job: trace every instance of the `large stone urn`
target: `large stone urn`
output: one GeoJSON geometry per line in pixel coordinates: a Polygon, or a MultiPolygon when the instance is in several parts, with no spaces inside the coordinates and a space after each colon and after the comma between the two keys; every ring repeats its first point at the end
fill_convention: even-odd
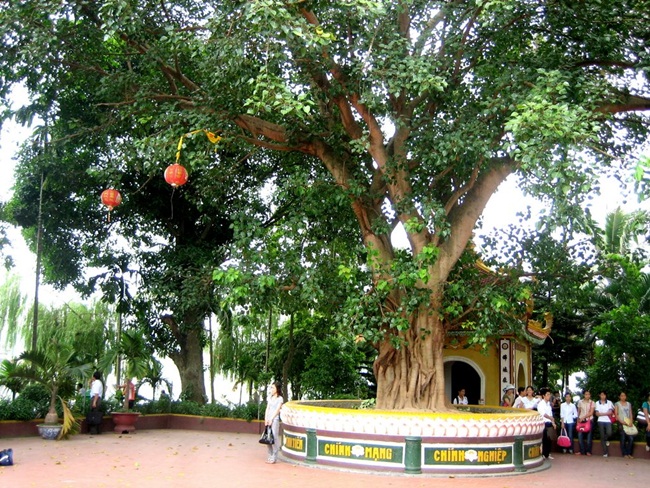
{"type": "Polygon", "coordinates": [[[446,474],[521,473],[545,467],[541,449],[544,421],[536,411],[496,407],[470,406],[457,411],[440,413],[402,411],[358,410],[359,402],[343,401],[302,401],[286,403],[281,412],[283,431],[282,450],[284,457],[292,462],[364,470],[400,472],[414,474],[446,474]]]}

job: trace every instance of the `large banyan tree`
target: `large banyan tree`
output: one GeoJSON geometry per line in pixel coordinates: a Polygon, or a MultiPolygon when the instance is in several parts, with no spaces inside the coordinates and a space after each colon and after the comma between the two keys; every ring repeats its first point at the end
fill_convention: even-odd
{"type": "MultiPolygon", "coordinates": [[[[64,124],[78,151],[91,149],[93,139],[110,138],[112,153],[120,157],[120,171],[159,174],[161,161],[170,161],[180,134],[205,127],[222,135],[221,147],[265,161],[274,157],[273,171],[310,172],[348,201],[359,229],[354,238],[364,244],[372,280],[353,301],[361,312],[353,318],[360,336],[376,345],[377,406],[385,408],[445,409],[442,347],[447,329],[461,319],[470,319],[474,330],[484,335],[517,316],[522,300],[483,296],[479,285],[470,297],[452,280],[488,200],[506,178],[517,174],[524,191],[544,198],[551,210],[548,224],[567,223],[579,230],[581,199],[597,190],[597,175],[607,168],[626,169],[647,137],[645,113],[650,107],[648,76],[650,25],[650,5],[644,0],[447,0],[364,0],[136,1],[132,0],[0,1],[1,95],[6,98],[13,83],[23,83],[52,125],[64,124]],[[407,234],[408,250],[395,249],[390,235],[400,223],[407,234]],[[77,114],[62,110],[70,96],[83,103],[77,114]]],[[[213,170],[237,172],[240,168],[220,155],[187,161],[191,170],[202,170],[202,178],[219,178],[213,170]]],[[[286,178],[275,178],[272,184],[281,187],[286,178]]],[[[203,180],[205,196],[211,185],[203,180]]]]}

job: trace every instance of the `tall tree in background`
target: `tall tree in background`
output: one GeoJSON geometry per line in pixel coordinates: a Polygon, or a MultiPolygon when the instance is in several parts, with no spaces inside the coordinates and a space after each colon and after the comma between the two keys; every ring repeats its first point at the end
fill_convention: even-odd
{"type": "MultiPolygon", "coordinates": [[[[196,128],[219,129],[234,152],[260,156],[246,161],[260,166],[273,159],[285,174],[311,172],[348,202],[357,225],[357,239],[365,245],[371,277],[361,296],[351,297],[350,324],[379,351],[374,365],[379,408],[446,409],[442,352],[446,331],[471,308],[475,331],[483,338],[517,324],[510,317],[522,315],[525,295],[466,297],[450,278],[454,272],[470,281],[468,262],[458,271],[476,223],[491,195],[509,175],[519,175],[524,191],[544,197],[552,210],[546,224],[580,227],[580,200],[593,190],[598,171],[626,158],[648,136],[639,112],[650,109],[647,72],[650,21],[647,1],[485,1],[273,0],[202,2],[183,0],[169,4],[150,1],[44,2],[8,0],[0,5],[0,33],[4,54],[0,63],[0,96],[6,96],[12,82],[24,82],[56,126],[67,129],[57,137],[69,142],[67,156],[93,154],[83,174],[137,175],[128,191],[152,201],[146,177],[156,175],[180,134],[196,128]],[[399,223],[405,228],[408,250],[396,250],[390,236],[399,223]],[[63,109],[72,92],[79,110],[74,115],[63,109]],[[615,137],[625,131],[626,140],[615,137]]],[[[240,171],[235,159],[201,157],[192,160],[197,204],[205,205],[221,191],[212,186],[225,174],[240,171]]],[[[151,226],[169,225],[167,220],[150,219],[151,226]]],[[[198,215],[186,225],[203,224],[198,215]]],[[[133,225],[130,236],[143,233],[133,225]]],[[[282,187],[282,177],[272,181],[282,187]]]]}
{"type": "Polygon", "coordinates": [[[585,369],[586,377],[585,386],[594,390],[605,389],[611,397],[622,391],[626,391],[630,400],[637,406],[647,398],[647,372],[650,367],[650,356],[647,345],[650,340],[650,274],[642,271],[639,265],[621,256],[610,255],[600,285],[597,289],[593,306],[598,313],[593,331],[597,341],[594,348],[593,362],[585,369]]]}
{"type": "MultiPolygon", "coordinates": [[[[349,238],[355,234],[353,217],[348,204],[337,189],[323,183],[317,173],[293,171],[289,174],[277,172],[275,178],[283,183],[268,190],[272,206],[290,210],[276,213],[282,218],[254,218],[242,215],[233,226],[234,240],[229,261],[214,272],[215,281],[222,297],[223,307],[232,311],[232,320],[222,324],[219,335],[219,353],[224,360],[223,370],[263,385],[274,377],[282,380],[283,388],[291,387],[291,398],[302,397],[301,379],[312,345],[330,335],[346,337],[350,348],[354,349],[349,323],[343,325],[336,320],[348,295],[358,293],[343,276],[348,276],[363,263],[363,253],[356,241],[349,238]],[[242,338],[254,342],[265,342],[264,362],[255,367],[251,360],[256,349],[255,344],[245,344],[242,338]]],[[[350,389],[348,384],[329,384],[332,392],[350,389]]],[[[352,280],[356,286],[362,286],[369,281],[364,277],[352,280]]]]}
{"type": "Polygon", "coordinates": [[[552,331],[543,344],[533,346],[532,384],[537,388],[546,386],[554,388],[559,384],[566,388],[569,376],[575,372],[584,370],[592,356],[594,337],[594,314],[590,306],[594,290],[593,278],[598,256],[594,243],[594,236],[572,232],[571,228],[551,232],[547,229],[533,230],[526,223],[526,214],[522,211],[519,224],[512,224],[502,230],[483,237],[483,249],[498,265],[515,271],[530,290],[530,308],[542,310],[552,315],[552,331]]]}
{"type": "Polygon", "coordinates": [[[650,237],[647,212],[639,211],[627,213],[618,208],[607,215],[605,226],[600,237],[600,266],[590,305],[594,316],[593,333],[597,340],[593,352],[593,358],[586,370],[585,386],[593,390],[606,389],[611,397],[622,390],[627,392],[629,399],[637,406],[647,398],[647,372],[650,367],[650,356],[646,347],[650,338],[650,275],[647,271],[648,259],[647,243],[650,237]]]}
{"type": "MultiPolygon", "coordinates": [[[[224,256],[223,245],[231,239],[230,221],[224,212],[231,206],[226,202],[253,186],[243,172],[233,181],[226,174],[222,183],[212,183],[213,192],[209,200],[204,200],[196,186],[175,191],[160,178],[153,178],[137,169],[117,175],[109,163],[115,158],[129,160],[136,166],[144,163],[137,149],[134,154],[125,154],[112,149],[116,135],[108,130],[101,135],[94,132],[78,134],[76,126],[70,129],[69,120],[60,119],[49,127],[50,135],[58,141],[46,155],[27,145],[20,156],[15,193],[7,206],[7,212],[12,222],[21,226],[28,241],[34,246],[36,218],[34,207],[36,172],[43,171],[45,175],[43,210],[43,271],[45,280],[59,287],[72,283],[80,292],[89,294],[97,287],[125,315],[129,313],[140,320],[151,344],[161,353],[174,359],[189,398],[202,402],[205,396],[203,372],[204,320],[215,305],[211,274],[214,267],[220,264],[224,256]],[[113,184],[119,185],[125,200],[108,223],[105,211],[98,204],[101,190],[113,184]],[[136,299],[126,301],[121,295],[120,279],[108,279],[111,273],[121,275],[129,273],[141,289],[136,299]],[[90,276],[83,271],[89,268],[107,270],[106,274],[90,276]],[[214,187],[229,188],[226,195],[214,187]]],[[[89,124],[100,124],[99,114],[84,112],[82,99],[86,94],[70,88],[65,99],[56,100],[55,106],[75,118],[86,118],[89,124]]],[[[186,146],[189,155],[197,146],[203,157],[210,157],[212,147],[200,146],[201,141],[193,140],[186,146]]],[[[143,134],[153,129],[142,127],[143,134]]]]}
{"type": "Polygon", "coordinates": [[[650,216],[647,211],[639,210],[627,213],[619,207],[606,216],[605,226],[599,234],[600,239],[600,243],[599,247],[604,254],[616,254],[636,260],[638,262],[648,259],[647,250],[640,245],[647,243],[650,237],[647,229],[650,222],[650,216]]]}

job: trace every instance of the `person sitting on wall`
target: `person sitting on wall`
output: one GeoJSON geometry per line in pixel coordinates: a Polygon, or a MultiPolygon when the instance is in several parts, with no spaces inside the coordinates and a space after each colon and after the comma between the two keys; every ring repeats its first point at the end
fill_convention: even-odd
{"type": "Polygon", "coordinates": [[[507,384],[503,390],[504,394],[501,402],[501,406],[508,407],[512,407],[514,402],[515,393],[515,387],[511,384],[507,384]]]}
{"type": "Polygon", "coordinates": [[[522,396],[525,395],[525,387],[521,386],[517,388],[517,394],[514,401],[513,406],[513,408],[521,408],[522,402],[522,396]]]}
{"type": "Polygon", "coordinates": [[[535,392],[533,387],[534,386],[530,385],[525,388],[524,394],[518,398],[518,403],[514,404],[519,408],[522,408],[531,410],[535,410],[539,402],[540,398],[535,397],[535,392]]]}

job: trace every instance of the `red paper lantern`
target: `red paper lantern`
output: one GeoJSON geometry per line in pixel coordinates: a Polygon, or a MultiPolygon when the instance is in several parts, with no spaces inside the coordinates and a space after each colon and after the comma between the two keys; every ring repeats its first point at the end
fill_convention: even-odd
{"type": "Polygon", "coordinates": [[[109,208],[107,219],[110,224],[110,212],[121,203],[122,199],[121,195],[118,190],[112,189],[107,189],[102,192],[101,197],[101,202],[109,208]]]}
{"type": "Polygon", "coordinates": [[[174,187],[181,186],[185,184],[188,180],[188,171],[181,165],[176,163],[167,167],[164,173],[164,177],[167,183],[174,187]]]}
{"type": "Polygon", "coordinates": [[[118,190],[112,189],[107,189],[102,192],[101,197],[101,202],[108,207],[109,211],[116,207],[121,203],[122,199],[121,195],[118,190]]]}

